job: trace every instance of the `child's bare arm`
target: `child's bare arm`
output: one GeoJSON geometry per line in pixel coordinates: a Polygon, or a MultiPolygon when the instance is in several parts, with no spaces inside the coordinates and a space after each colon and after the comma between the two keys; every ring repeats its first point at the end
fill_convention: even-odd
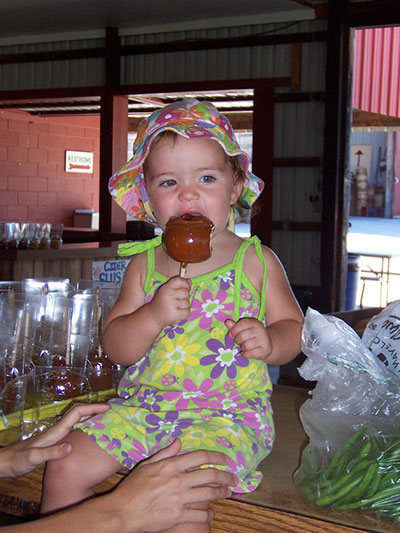
{"type": "Polygon", "coordinates": [[[258,320],[254,318],[244,318],[235,323],[233,320],[227,320],[226,324],[230,334],[241,347],[243,357],[265,360],[271,364],[284,364],[292,360],[300,351],[301,330],[303,321],[303,315],[292,292],[285,272],[279,260],[272,251],[263,246],[263,250],[267,263],[266,302],[266,327],[258,320]]]}
{"type": "Polygon", "coordinates": [[[145,296],[143,287],[146,264],[145,255],[143,254],[132,259],[125,274],[119,298],[106,319],[103,337],[103,345],[106,352],[114,362],[124,365],[133,364],[146,354],[151,345],[166,325],[176,323],[188,317],[189,311],[189,297],[190,281],[177,276],[172,278],[159,288],[151,302],[145,303],[145,296]]]}

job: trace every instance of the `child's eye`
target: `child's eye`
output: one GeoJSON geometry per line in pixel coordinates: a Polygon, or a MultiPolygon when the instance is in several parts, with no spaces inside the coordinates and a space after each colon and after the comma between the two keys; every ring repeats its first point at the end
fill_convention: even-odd
{"type": "Polygon", "coordinates": [[[176,184],[176,180],[172,179],[169,179],[162,181],[160,184],[161,187],[170,187],[176,184]]]}
{"type": "Polygon", "coordinates": [[[215,179],[213,176],[209,175],[205,175],[200,178],[200,181],[206,183],[210,183],[216,180],[215,179]]]}

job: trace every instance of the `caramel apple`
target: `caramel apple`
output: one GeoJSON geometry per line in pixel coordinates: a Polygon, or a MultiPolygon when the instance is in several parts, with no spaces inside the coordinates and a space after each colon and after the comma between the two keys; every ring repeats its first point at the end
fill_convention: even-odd
{"type": "Polygon", "coordinates": [[[82,394],[83,385],[81,376],[78,374],[67,370],[64,372],[58,373],[54,373],[48,382],[49,390],[54,396],[54,400],[59,400],[73,398],[82,394]]]}
{"type": "Polygon", "coordinates": [[[96,349],[89,350],[88,359],[91,365],[91,369],[89,371],[89,382],[93,390],[105,390],[113,387],[114,375],[113,371],[117,370],[118,366],[114,364],[102,350],[100,346],[96,349]]]}
{"type": "Polygon", "coordinates": [[[181,276],[182,274],[182,268],[186,268],[187,263],[195,263],[207,260],[211,255],[211,249],[210,240],[214,225],[209,219],[201,215],[187,213],[179,217],[175,216],[170,218],[166,225],[163,237],[163,241],[166,252],[173,259],[181,263],[181,276]]]}

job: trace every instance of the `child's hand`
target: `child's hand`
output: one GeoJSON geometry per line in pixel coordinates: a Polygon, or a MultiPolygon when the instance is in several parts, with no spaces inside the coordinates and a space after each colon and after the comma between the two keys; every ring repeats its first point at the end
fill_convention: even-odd
{"type": "Polygon", "coordinates": [[[261,322],[254,318],[242,318],[235,322],[230,319],[225,320],[225,324],[229,330],[229,334],[242,349],[241,355],[248,359],[253,359],[266,360],[272,351],[272,343],[267,330],[261,322]]]}
{"type": "Polygon", "coordinates": [[[154,319],[159,325],[161,329],[166,326],[176,324],[190,315],[190,296],[191,280],[178,276],[174,276],[160,287],[149,304],[151,307],[154,319]]]}

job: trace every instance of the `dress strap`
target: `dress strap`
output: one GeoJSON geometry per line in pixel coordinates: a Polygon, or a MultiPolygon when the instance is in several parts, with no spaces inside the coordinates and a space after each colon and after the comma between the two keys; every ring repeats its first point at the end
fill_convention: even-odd
{"type": "Polygon", "coordinates": [[[122,257],[129,256],[141,253],[148,250],[152,248],[153,249],[161,244],[162,240],[162,236],[161,234],[154,238],[143,241],[137,241],[120,244],[118,247],[118,255],[122,257]]]}
{"type": "Polygon", "coordinates": [[[154,271],[155,265],[155,248],[161,244],[162,240],[162,236],[161,234],[154,238],[144,241],[138,241],[120,244],[118,248],[118,255],[123,257],[125,256],[129,256],[145,252],[147,252],[147,264],[146,275],[144,283],[144,289],[146,293],[149,287],[150,281],[154,271]]]}
{"type": "Polygon", "coordinates": [[[260,309],[257,318],[261,321],[265,315],[265,292],[267,269],[267,265],[266,260],[261,248],[261,242],[257,236],[253,236],[242,243],[234,259],[235,275],[234,300],[234,307],[233,320],[236,321],[239,319],[241,298],[241,289],[244,272],[243,269],[243,265],[246,252],[251,245],[254,245],[257,256],[263,266],[263,278],[260,299],[260,309]]]}

